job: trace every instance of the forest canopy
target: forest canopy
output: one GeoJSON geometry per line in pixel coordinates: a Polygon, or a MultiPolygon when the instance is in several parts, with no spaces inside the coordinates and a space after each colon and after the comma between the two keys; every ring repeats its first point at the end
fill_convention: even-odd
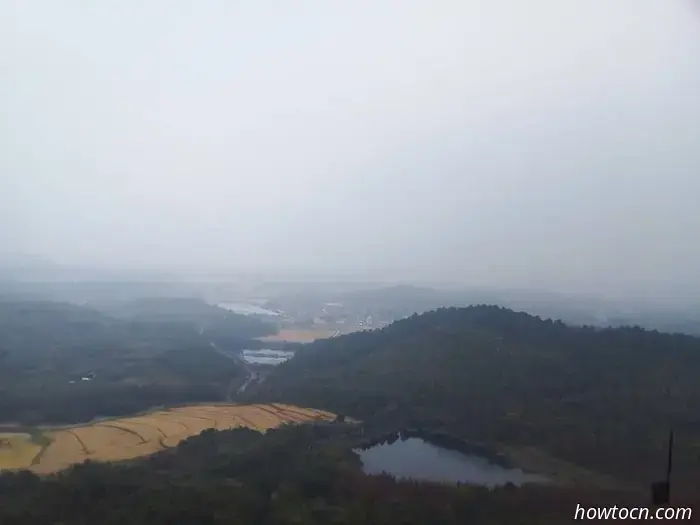
{"type": "Polygon", "coordinates": [[[365,420],[379,420],[404,425],[442,429],[479,442],[537,448],[557,457],[595,470],[638,481],[655,476],[663,462],[670,427],[677,435],[677,470],[688,474],[700,472],[700,339],[686,335],[666,334],[634,327],[610,328],[576,327],[493,306],[441,309],[402,320],[380,330],[356,333],[307,345],[294,359],[282,365],[251,394],[262,400],[282,400],[326,409],[365,420]]]}

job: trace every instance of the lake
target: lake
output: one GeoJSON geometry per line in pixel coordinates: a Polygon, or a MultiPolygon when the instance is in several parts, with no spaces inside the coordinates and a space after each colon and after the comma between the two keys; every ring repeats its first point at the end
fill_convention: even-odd
{"type": "Polygon", "coordinates": [[[294,356],[294,352],[268,349],[250,350],[242,350],[243,359],[247,362],[253,364],[278,365],[290,359],[294,356]]]}
{"type": "Polygon", "coordinates": [[[511,483],[518,486],[528,483],[546,483],[547,479],[543,476],[526,473],[519,469],[500,465],[485,457],[443,448],[418,437],[410,437],[392,442],[379,443],[364,450],[355,450],[360,456],[365,474],[388,474],[398,479],[411,479],[435,482],[452,483],[458,482],[485,486],[490,488],[511,483]]]}
{"type": "Polygon", "coordinates": [[[280,313],[251,304],[230,302],[225,302],[217,304],[218,307],[236,313],[244,315],[258,315],[279,316],[280,313]]]}

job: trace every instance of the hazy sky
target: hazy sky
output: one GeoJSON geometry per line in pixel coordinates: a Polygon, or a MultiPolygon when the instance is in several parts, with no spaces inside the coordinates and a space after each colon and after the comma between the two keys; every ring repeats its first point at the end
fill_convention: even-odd
{"type": "Polygon", "coordinates": [[[3,0],[0,7],[0,239],[4,252],[33,253],[61,262],[114,266],[211,269],[370,272],[386,277],[452,279],[471,283],[528,286],[601,292],[647,290],[700,295],[700,2],[689,0],[475,0],[163,1],[123,0],[110,2],[3,0]]]}

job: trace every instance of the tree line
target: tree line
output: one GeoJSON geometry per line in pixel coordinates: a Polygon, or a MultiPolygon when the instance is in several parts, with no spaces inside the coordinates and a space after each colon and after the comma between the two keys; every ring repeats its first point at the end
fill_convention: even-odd
{"type": "Polygon", "coordinates": [[[250,399],[292,402],[339,412],[364,421],[378,421],[400,427],[420,427],[442,431],[481,443],[535,448],[561,460],[638,483],[652,479],[663,470],[669,428],[676,429],[676,475],[700,478],[700,338],[677,334],[666,334],[634,327],[610,328],[576,327],[493,306],[476,306],[465,308],[446,308],[401,320],[381,330],[357,333],[309,344],[290,361],[279,366],[266,381],[248,393],[250,399]]]}

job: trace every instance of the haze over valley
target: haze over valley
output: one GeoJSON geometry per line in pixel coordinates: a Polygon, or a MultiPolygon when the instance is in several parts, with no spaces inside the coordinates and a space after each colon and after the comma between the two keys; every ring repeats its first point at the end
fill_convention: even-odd
{"type": "Polygon", "coordinates": [[[500,6],[474,2],[400,5],[391,1],[336,6],[314,1],[296,11],[213,1],[193,10],[181,2],[97,6],[88,10],[77,4],[7,2],[0,13],[2,136],[0,241],[4,260],[24,257],[97,272],[167,273],[195,279],[246,274],[400,282],[422,281],[691,301],[699,297],[700,253],[697,242],[700,156],[695,139],[700,133],[697,9],[693,1],[593,0],[573,7],[553,0],[540,0],[535,6],[509,1],[500,6]]]}
{"type": "Polygon", "coordinates": [[[578,507],[641,513],[642,520],[700,519],[700,147],[700,8],[695,0],[461,1],[251,2],[161,0],[84,3],[10,0],[0,3],[0,445],[0,521],[1,525],[90,524],[306,525],[557,524],[578,520],[578,507]]]}

